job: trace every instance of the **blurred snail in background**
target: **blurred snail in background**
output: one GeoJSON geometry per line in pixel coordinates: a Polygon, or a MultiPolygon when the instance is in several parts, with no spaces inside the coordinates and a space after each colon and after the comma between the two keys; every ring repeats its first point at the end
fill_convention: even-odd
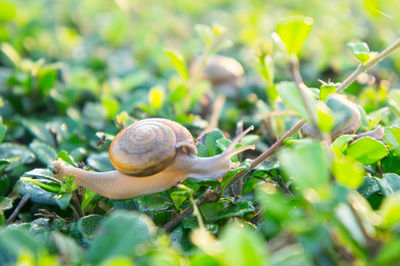
{"type": "Polygon", "coordinates": [[[204,59],[204,56],[197,57],[192,63],[190,67],[190,71],[191,75],[200,79],[207,80],[211,83],[214,95],[205,94],[205,95],[202,101],[203,105],[203,116],[207,117],[210,113],[209,124],[203,132],[205,132],[218,127],[218,121],[227,97],[230,98],[234,98],[238,96],[238,90],[243,84],[244,80],[243,76],[244,72],[243,68],[237,60],[229,57],[218,55],[212,55],[204,59]]]}
{"type": "MultiPolygon", "coordinates": [[[[331,94],[325,102],[328,107],[335,113],[337,120],[331,132],[331,136],[332,140],[333,140],[342,135],[347,134],[352,134],[356,133],[359,128],[361,124],[361,116],[360,112],[358,108],[355,104],[348,100],[342,95],[336,94],[331,94]]],[[[318,137],[318,134],[314,128],[308,123],[302,128],[301,132],[304,137],[318,137]]]]}
{"type": "Polygon", "coordinates": [[[231,157],[246,150],[255,149],[254,145],[247,146],[235,149],[241,138],[254,128],[252,126],[235,138],[226,150],[221,154],[211,157],[197,157],[197,150],[192,136],[186,128],[176,122],[165,119],[153,118],[135,122],[118,133],[109,148],[109,157],[112,164],[117,170],[105,172],[98,172],[88,171],[71,166],[60,160],[52,163],[54,175],[57,179],[62,180],[70,175],[75,175],[74,182],[99,194],[112,199],[125,199],[163,191],[171,187],[189,177],[197,179],[221,179],[230,168],[234,165],[231,161],[231,157]]]}
{"type": "Polygon", "coordinates": [[[237,90],[243,83],[244,77],[243,79],[244,71],[242,65],[236,60],[232,58],[224,56],[218,55],[210,55],[206,60],[206,62],[203,62],[203,57],[201,56],[196,58],[191,65],[190,70],[191,74],[194,75],[200,70],[202,72],[198,73],[198,74],[201,79],[207,80],[211,82],[214,90],[219,92],[223,94],[228,97],[233,97],[237,95],[237,90]],[[202,64],[206,64],[203,67],[202,64]]]}

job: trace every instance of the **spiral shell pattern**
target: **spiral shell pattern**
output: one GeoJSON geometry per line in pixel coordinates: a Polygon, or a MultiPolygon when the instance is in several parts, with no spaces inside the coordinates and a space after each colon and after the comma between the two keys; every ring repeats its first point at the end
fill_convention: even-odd
{"type": "Polygon", "coordinates": [[[175,157],[177,148],[177,142],[182,142],[182,136],[193,144],[193,139],[187,129],[175,122],[164,119],[145,119],[137,122],[129,126],[118,133],[111,145],[109,151],[109,157],[112,164],[116,169],[126,174],[137,176],[148,176],[159,172],[167,167],[175,157]]]}

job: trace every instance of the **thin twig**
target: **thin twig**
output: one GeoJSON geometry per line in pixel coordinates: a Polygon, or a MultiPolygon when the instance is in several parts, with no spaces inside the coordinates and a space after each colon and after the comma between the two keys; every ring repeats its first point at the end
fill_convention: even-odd
{"type": "Polygon", "coordinates": [[[236,182],[236,181],[249,172],[258,165],[264,161],[278,149],[283,143],[285,139],[291,136],[306,124],[305,120],[300,120],[276,142],[268,149],[263,153],[260,155],[255,159],[254,159],[249,168],[249,169],[242,171],[236,174],[236,176],[229,182],[227,186],[229,186],[236,182]]]}
{"type": "Polygon", "coordinates": [[[309,115],[311,124],[312,126],[316,131],[319,137],[322,138],[322,135],[318,126],[317,122],[317,118],[315,114],[311,108],[310,104],[306,96],[307,90],[310,90],[309,89],[305,84],[303,81],[300,71],[299,63],[297,57],[292,56],[288,63],[289,68],[292,78],[293,79],[295,83],[303,103],[309,115]]]}
{"type": "Polygon", "coordinates": [[[219,121],[222,111],[224,105],[226,100],[226,97],[222,94],[220,94],[217,98],[212,105],[212,112],[210,117],[210,121],[208,125],[202,132],[200,135],[210,131],[213,129],[218,128],[218,125],[219,121]]]}
{"type": "Polygon", "coordinates": [[[29,193],[23,196],[23,197],[13,212],[7,220],[6,223],[6,225],[8,225],[13,222],[22,208],[28,201],[30,197],[29,193]]]}
{"type": "Polygon", "coordinates": [[[76,191],[73,191],[72,194],[71,202],[75,210],[76,210],[79,217],[80,218],[84,217],[84,214],[81,208],[81,205],[78,198],[76,191]]]}
{"type": "MultiPolygon", "coordinates": [[[[242,195],[243,185],[243,178],[240,178],[238,181],[236,189],[236,194],[240,196],[242,195]]],[[[237,122],[236,127],[236,136],[239,136],[243,131],[243,120],[241,120],[237,122]]],[[[238,162],[241,163],[243,158],[243,153],[239,153],[241,154],[238,154],[238,162]]]]}
{"type": "Polygon", "coordinates": [[[196,202],[193,198],[192,196],[190,199],[192,205],[193,211],[193,215],[196,217],[200,228],[205,229],[205,228],[204,224],[203,219],[199,210],[196,202]]]}
{"type": "Polygon", "coordinates": [[[392,44],[384,50],[370,60],[365,64],[360,64],[353,73],[344,80],[336,91],[336,93],[340,93],[346,89],[351,83],[353,83],[360,74],[366,71],[381,61],[391,53],[395,50],[400,47],[400,39],[398,39],[392,44]]]}

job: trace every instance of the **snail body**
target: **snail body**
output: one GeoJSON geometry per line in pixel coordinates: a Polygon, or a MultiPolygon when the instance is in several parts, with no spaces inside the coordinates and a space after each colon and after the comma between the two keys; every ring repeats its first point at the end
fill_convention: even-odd
{"type": "Polygon", "coordinates": [[[139,121],[122,130],[115,138],[110,146],[109,153],[109,158],[116,170],[105,172],[94,172],[76,168],[61,161],[53,161],[53,171],[57,179],[61,180],[70,175],[75,175],[74,182],[99,194],[112,199],[125,199],[163,191],[171,187],[189,177],[197,179],[221,179],[233,165],[230,159],[233,155],[249,149],[254,149],[254,145],[234,149],[243,136],[253,128],[249,128],[233,140],[230,146],[221,154],[211,157],[198,157],[193,137],[186,128],[171,120],[154,118],[139,121]]]}
{"type": "MultiPolygon", "coordinates": [[[[332,139],[335,139],[340,136],[344,134],[352,134],[356,133],[360,126],[361,122],[361,115],[359,110],[355,104],[348,100],[342,95],[336,94],[331,94],[325,102],[330,109],[336,114],[337,120],[332,130],[331,135],[332,139]]],[[[310,124],[305,125],[301,131],[304,137],[316,137],[319,135],[317,133],[310,124]]]]}

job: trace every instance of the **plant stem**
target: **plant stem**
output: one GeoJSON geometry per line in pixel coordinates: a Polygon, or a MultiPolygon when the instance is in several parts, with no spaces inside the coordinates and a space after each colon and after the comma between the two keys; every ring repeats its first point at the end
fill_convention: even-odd
{"type": "Polygon", "coordinates": [[[23,197],[13,212],[7,220],[6,223],[6,225],[8,225],[15,220],[15,219],[22,208],[27,202],[29,200],[30,196],[31,195],[27,194],[23,196],[23,197]]]}
{"type": "Polygon", "coordinates": [[[366,71],[381,61],[391,53],[395,50],[400,47],[400,39],[398,39],[388,47],[377,55],[371,59],[365,64],[360,64],[353,73],[344,80],[340,86],[336,91],[336,93],[340,93],[346,89],[351,83],[353,83],[360,74],[366,71]]]}
{"type": "MultiPolygon", "coordinates": [[[[243,178],[240,178],[237,183],[236,190],[236,194],[239,196],[243,195],[242,194],[243,186],[243,178]]],[[[237,122],[236,127],[236,136],[240,135],[243,131],[243,120],[241,120],[237,122]]],[[[241,163],[243,159],[243,153],[241,153],[237,155],[238,157],[238,162],[241,163]]]]}
{"type": "Polygon", "coordinates": [[[303,81],[300,71],[300,67],[299,65],[298,58],[294,56],[293,56],[289,59],[288,64],[289,68],[292,78],[294,81],[297,87],[299,93],[306,109],[310,117],[310,121],[313,127],[316,131],[319,137],[322,138],[322,135],[319,128],[317,123],[317,119],[315,114],[311,108],[306,96],[306,91],[310,89],[307,87],[303,81]]]}
{"type": "Polygon", "coordinates": [[[236,174],[234,178],[228,183],[227,187],[228,187],[233,184],[239,179],[249,172],[254,168],[261,163],[276,151],[283,143],[285,139],[293,135],[296,131],[300,129],[306,124],[306,120],[300,120],[276,142],[268,149],[263,153],[260,155],[255,159],[254,159],[249,168],[249,169],[242,171],[236,174]]]}
{"type": "Polygon", "coordinates": [[[75,190],[74,192],[73,190],[72,195],[71,202],[78,215],[78,218],[80,218],[84,217],[84,214],[81,208],[81,205],[79,201],[78,197],[75,190]]]}
{"type": "Polygon", "coordinates": [[[193,211],[193,215],[196,217],[200,228],[205,229],[204,223],[202,217],[195,200],[194,200],[192,196],[191,195],[190,200],[192,205],[193,211]]]}

